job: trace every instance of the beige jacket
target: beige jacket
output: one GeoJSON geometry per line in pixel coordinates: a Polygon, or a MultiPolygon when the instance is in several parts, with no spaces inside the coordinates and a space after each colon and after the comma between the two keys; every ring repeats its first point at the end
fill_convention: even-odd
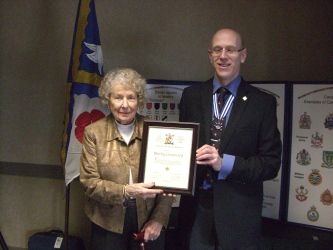
{"type": "MultiPolygon", "coordinates": [[[[118,233],[122,233],[126,208],[123,205],[123,196],[122,189],[124,184],[128,184],[129,176],[129,167],[131,167],[132,175],[134,183],[138,182],[138,174],[143,126],[143,117],[137,114],[134,132],[130,141],[129,146],[125,143],[117,129],[113,115],[108,116],[86,127],[85,129],[81,161],[80,180],[84,188],[87,199],[85,206],[85,212],[91,221],[107,230],[118,233]]],[[[148,220],[157,221],[166,227],[168,222],[171,209],[172,199],[161,195],[154,199],[150,199],[144,200],[140,198],[136,198],[138,221],[138,226],[140,230],[148,220]]]]}

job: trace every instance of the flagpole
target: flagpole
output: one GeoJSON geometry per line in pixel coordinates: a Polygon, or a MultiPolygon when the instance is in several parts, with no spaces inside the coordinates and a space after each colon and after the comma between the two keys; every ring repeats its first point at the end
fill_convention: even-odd
{"type": "Polygon", "coordinates": [[[63,249],[67,250],[70,248],[68,248],[69,236],[68,230],[69,226],[69,214],[70,196],[70,182],[67,186],[66,184],[66,188],[65,193],[66,191],[65,198],[66,196],[65,203],[65,221],[64,236],[64,240],[65,248],[63,249]]]}

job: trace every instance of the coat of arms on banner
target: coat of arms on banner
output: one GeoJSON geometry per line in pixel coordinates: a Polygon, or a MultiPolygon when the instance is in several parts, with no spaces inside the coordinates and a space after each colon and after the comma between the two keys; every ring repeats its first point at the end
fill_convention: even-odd
{"type": "Polygon", "coordinates": [[[331,130],[332,128],[333,130],[333,113],[330,113],[330,114],[326,116],[324,123],[325,128],[327,128],[331,130]]]}
{"type": "Polygon", "coordinates": [[[314,222],[318,220],[319,219],[319,215],[318,211],[317,211],[315,206],[313,206],[308,210],[307,214],[307,218],[311,221],[314,222]]]}
{"type": "Polygon", "coordinates": [[[296,158],[296,162],[301,165],[305,166],[310,164],[311,162],[311,157],[308,151],[304,149],[303,149],[297,153],[296,158]]]}
{"type": "Polygon", "coordinates": [[[315,132],[315,134],[312,134],[311,143],[312,145],[310,146],[317,148],[321,148],[323,143],[323,135],[319,135],[319,132],[315,132]]]}
{"type": "Polygon", "coordinates": [[[322,180],[322,177],[320,173],[318,172],[321,172],[317,169],[313,169],[311,173],[309,174],[308,179],[311,184],[316,186],[320,184],[321,184],[322,180]]]}
{"type": "Polygon", "coordinates": [[[303,201],[305,201],[308,197],[307,198],[308,190],[309,189],[303,188],[305,187],[301,185],[301,186],[295,189],[296,193],[297,193],[296,195],[296,199],[302,202],[303,201]]]}
{"type": "Polygon", "coordinates": [[[323,154],[322,158],[323,162],[321,166],[324,168],[326,168],[333,169],[333,151],[323,151],[323,154]]]}
{"type": "Polygon", "coordinates": [[[333,202],[333,196],[331,192],[327,189],[321,194],[320,199],[320,200],[323,204],[328,206],[332,204],[333,202]]]}
{"type": "Polygon", "coordinates": [[[310,115],[307,114],[307,112],[305,112],[300,116],[299,123],[299,128],[304,129],[310,129],[311,127],[311,119],[310,115]]]}

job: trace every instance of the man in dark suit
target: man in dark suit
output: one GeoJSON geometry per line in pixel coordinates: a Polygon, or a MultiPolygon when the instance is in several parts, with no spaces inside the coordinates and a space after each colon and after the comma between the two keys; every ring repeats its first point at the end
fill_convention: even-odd
{"type": "Polygon", "coordinates": [[[273,179],[278,173],[281,161],[281,143],[280,134],[277,128],[276,105],[276,98],[246,83],[240,76],[240,65],[245,62],[247,55],[247,49],[243,47],[242,38],[237,31],[230,29],[221,29],[214,34],[208,54],[211,63],[215,70],[215,76],[206,82],[186,88],[183,93],[180,104],[180,121],[200,123],[200,130],[199,147],[196,153],[196,161],[198,165],[195,198],[182,197],[180,208],[179,221],[180,230],[186,230],[186,224],[191,229],[189,235],[189,245],[191,250],[211,250],[220,249],[224,250],[257,249],[261,236],[261,218],[263,194],[263,181],[273,179]],[[220,95],[222,100],[220,105],[220,95]]]}

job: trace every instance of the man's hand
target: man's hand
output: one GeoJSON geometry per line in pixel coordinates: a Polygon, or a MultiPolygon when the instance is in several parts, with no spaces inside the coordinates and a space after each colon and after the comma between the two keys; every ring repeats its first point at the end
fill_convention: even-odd
{"type": "Polygon", "coordinates": [[[200,165],[209,165],[216,171],[220,171],[222,164],[222,159],[219,154],[217,149],[210,145],[206,144],[196,150],[196,163],[200,165]]]}

